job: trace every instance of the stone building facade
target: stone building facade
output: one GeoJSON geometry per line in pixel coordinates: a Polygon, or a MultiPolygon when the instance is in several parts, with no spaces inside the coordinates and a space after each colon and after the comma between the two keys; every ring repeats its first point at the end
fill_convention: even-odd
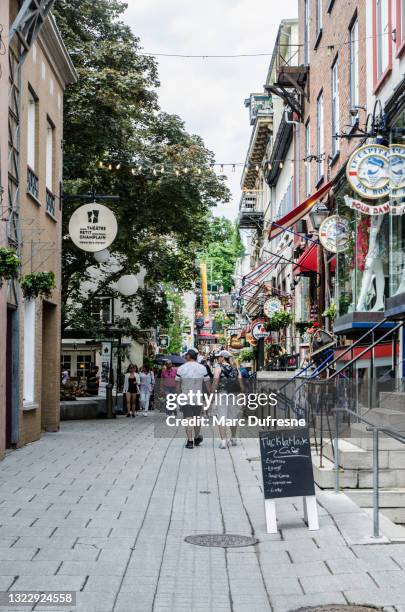
{"type": "MultiPolygon", "coordinates": [[[[39,438],[42,430],[55,431],[59,428],[60,332],[61,227],[62,151],[63,127],[63,97],[66,86],[76,80],[76,73],[51,13],[35,37],[19,69],[17,103],[7,111],[3,95],[1,117],[9,115],[9,123],[16,125],[14,108],[18,108],[18,139],[9,140],[10,159],[18,146],[18,180],[3,186],[3,209],[6,216],[11,217],[13,208],[18,211],[17,226],[19,233],[17,245],[21,262],[20,277],[41,272],[54,272],[56,287],[49,298],[24,299],[19,282],[7,284],[2,288],[2,303],[1,334],[6,348],[4,357],[7,364],[3,386],[5,393],[1,394],[0,449],[21,446],[39,438]]],[[[2,17],[11,30],[20,8],[17,2],[10,2],[2,17]]],[[[6,52],[11,58],[11,65],[20,52],[16,36],[9,45],[4,41],[6,52]]],[[[17,71],[11,75],[6,72],[2,77],[10,80],[10,93],[15,92],[17,71]]],[[[4,151],[2,150],[2,177],[4,170],[4,151]]],[[[1,134],[7,133],[1,124],[1,134]]],[[[9,234],[8,243],[14,246],[9,234]]]]}

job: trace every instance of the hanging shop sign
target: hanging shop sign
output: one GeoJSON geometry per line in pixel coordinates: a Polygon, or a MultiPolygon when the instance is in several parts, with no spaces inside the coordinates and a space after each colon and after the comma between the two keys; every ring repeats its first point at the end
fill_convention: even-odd
{"type": "Polygon", "coordinates": [[[360,200],[353,199],[348,196],[344,196],[345,202],[348,207],[361,213],[366,214],[371,216],[380,215],[390,212],[393,215],[400,215],[405,214],[405,204],[393,205],[388,202],[378,205],[370,205],[360,200]]]}
{"type": "Polygon", "coordinates": [[[253,338],[257,340],[268,337],[270,334],[270,332],[266,331],[263,321],[259,323],[256,323],[253,327],[252,332],[253,338]]]}
{"type": "Polygon", "coordinates": [[[253,333],[246,333],[246,340],[250,346],[255,346],[257,345],[257,341],[252,334],[253,333]]]}
{"type": "Polygon", "coordinates": [[[405,145],[391,144],[389,150],[389,170],[390,192],[390,197],[401,197],[405,196],[405,145]]]}
{"type": "Polygon", "coordinates": [[[349,247],[350,229],[348,221],[334,214],[333,216],[327,217],[322,223],[319,230],[319,239],[323,247],[328,251],[333,253],[344,252],[349,247]]]}
{"type": "Polygon", "coordinates": [[[269,298],[264,304],[263,309],[265,316],[269,318],[274,314],[282,310],[282,305],[281,301],[277,298],[269,298]]]}
{"type": "Polygon", "coordinates": [[[239,350],[243,348],[243,343],[242,339],[237,337],[238,336],[233,336],[235,337],[231,337],[230,342],[230,346],[232,349],[239,350]]]}
{"type": "Polygon", "coordinates": [[[69,234],[74,244],[82,250],[95,253],[107,249],[113,242],[117,234],[118,229],[116,217],[112,211],[104,205],[95,202],[79,207],[72,215],[69,222],[69,234]]]}
{"type": "Polygon", "coordinates": [[[346,171],[348,181],[355,191],[367,199],[376,199],[388,196],[390,192],[389,177],[390,173],[389,162],[390,151],[387,147],[376,144],[361,146],[349,158],[346,171]]]}

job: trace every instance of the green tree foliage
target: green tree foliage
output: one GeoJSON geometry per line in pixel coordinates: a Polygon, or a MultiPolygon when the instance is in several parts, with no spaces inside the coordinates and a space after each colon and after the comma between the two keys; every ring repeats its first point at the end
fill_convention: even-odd
{"type": "Polygon", "coordinates": [[[213,155],[198,136],[188,134],[180,118],[160,111],[157,98],[158,74],[155,59],[141,55],[140,41],[120,20],[126,5],[120,0],[57,0],[54,11],[59,28],[79,76],[78,82],[66,90],[64,113],[64,191],[71,196],[90,192],[119,195],[120,202],[108,204],[118,217],[119,233],[110,250],[120,265],[112,267],[97,265],[92,255],[76,248],[68,237],[68,220],[81,200],[65,199],[63,210],[63,266],[62,287],[64,308],[63,327],[76,326],[85,312],[91,312],[91,300],[93,296],[114,295],[110,285],[122,274],[136,273],[142,268],[146,270],[145,289],[123,301],[128,311],[138,308],[141,327],[167,323],[169,310],[161,288],[166,281],[178,289],[188,289],[199,274],[194,255],[207,242],[210,211],[219,201],[228,201],[229,193],[224,183],[212,172],[213,155]],[[174,169],[185,167],[191,171],[176,176],[174,169]],[[153,173],[151,168],[164,166],[166,172],[153,173]],[[90,293],[86,281],[93,282],[90,293]],[[143,168],[132,173],[139,163],[143,168]]]}
{"type": "Polygon", "coordinates": [[[165,352],[167,354],[175,354],[181,352],[183,345],[183,334],[187,325],[191,324],[184,315],[184,301],[181,295],[171,289],[167,289],[166,295],[170,308],[170,322],[167,331],[169,338],[169,344],[165,352]]]}
{"type": "Polygon", "coordinates": [[[224,292],[229,292],[232,287],[232,277],[234,273],[236,260],[243,255],[244,251],[243,245],[241,240],[238,226],[228,219],[224,217],[212,217],[209,228],[209,238],[208,243],[201,257],[201,259],[207,263],[208,280],[209,284],[217,284],[223,287],[224,292]]]}

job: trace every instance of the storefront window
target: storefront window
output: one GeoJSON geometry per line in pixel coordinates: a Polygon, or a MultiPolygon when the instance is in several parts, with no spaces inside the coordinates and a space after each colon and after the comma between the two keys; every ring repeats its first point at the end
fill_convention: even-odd
{"type": "Polygon", "coordinates": [[[390,143],[391,147],[390,166],[390,247],[390,295],[393,296],[401,293],[405,293],[405,203],[404,174],[405,176],[404,164],[405,146],[404,148],[405,134],[405,111],[403,111],[394,123],[390,132],[390,143]]]}
{"type": "MultiPolygon", "coordinates": [[[[336,214],[347,223],[348,239],[344,248],[339,250],[339,241],[338,241],[335,294],[339,317],[354,311],[361,312],[372,311],[379,312],[383,311],[385,306],[385,299],[388,295],[389,263],[389,214],[369,214],[356,209],[350,205],[354,199],[356,203],[363,202],[367,205],[363,209],[370,211],[367,207],[368,202],[352,191],[347,183],[337,196],[336,201],[337,207],[336,214]]],[[[378,204],[374,200],[373,205],[378,204]]]]}

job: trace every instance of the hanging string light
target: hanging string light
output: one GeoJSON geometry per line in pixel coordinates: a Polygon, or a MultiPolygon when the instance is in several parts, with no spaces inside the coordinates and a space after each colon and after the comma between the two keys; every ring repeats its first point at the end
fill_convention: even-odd
{"type": "MultiPolygon", "coordinates": [[[[190,165],[179,167],[164,164],[160,163],[155,165],[151,162],[144,161],[128,162],[121,160],[116,161],[100,160],[97,163],[97,167],[104,170],[119,170],[127,167],[133,176],[142,172],[146,173],[150,173],[154,176],[161,174],[175,174],[176,176],[192,174],[196,174],[202,176],[204,168],[208,166],[194,166],[190,165]]],[[[259,173],[262,164],[256,163],[243,163],[239,162],[221,163],[210,162],[209,169],[213,172],[217,171],[223,174],[227,166],[231,168],[232,172],[236,172],[236,167],[245,173],[254,170],[259,173]]],[[[263,163],[268,172],[272,170],[275,163],[281,171],[287,161],[293,163],[299,161],[304,162],[305,166],[312,162],[318,162],[328,157],[324,154],[318,155],[308,155],[300,159],[286,158],[282,160],[275,160],[264,162],[263,163]]]]}

